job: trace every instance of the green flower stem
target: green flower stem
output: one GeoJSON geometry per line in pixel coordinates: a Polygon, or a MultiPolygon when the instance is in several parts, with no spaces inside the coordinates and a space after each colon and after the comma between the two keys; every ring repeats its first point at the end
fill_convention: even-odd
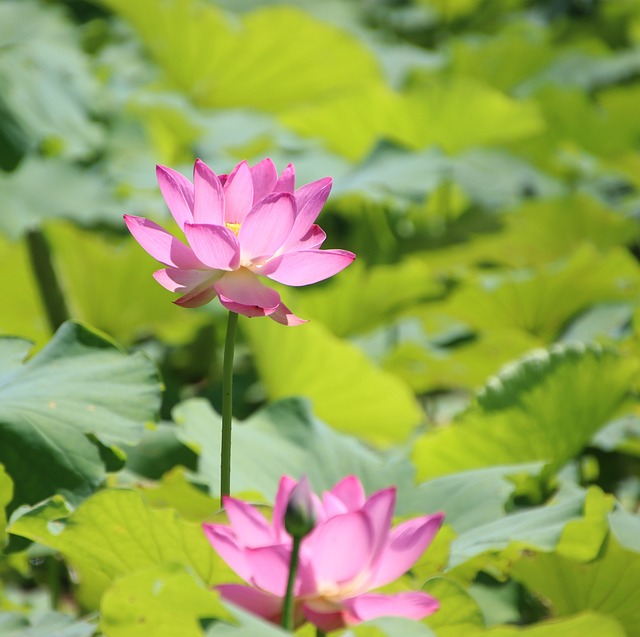
{"type": "Polygon", "coordinates": [[[326,637],[327,633],[317,628],[316,633],[316,637],[326,637]]]}
{"type": "Polygon", "coordinates": [[[60,560],[53,556],[47,558],[46,564],[48,585],[49,590],[50,606],[51,610],[56,611],[60,609],[62,567],[60,560]]]}
{"type": "Polygon", "coordinates": [[[282,615],[282,626],[293,633],[294,625],[294,588],[298,567],[300,547],[302,538],[298,537],[293,537],[292,549],[289,570],[289,574],[285,598],[284,601],[282,615]]]}
{"type": "Polygon", "coordinates": [[[69,319],[69,313],[64,296],[51,257],[50,249],[45,236],[39,228],[32,228],[27,232],[26,240],[30,261],[51,330],[55,332],[62,323],[69,319]]]}
{"type": "Polygon", "coordinates": [[[231,439],[233,396],[233,364],[236,330],[237,332],[238,313],[229,312],[226,335],[223,365],[222,392],[222,427],[221,450],[221,475],[220,479],[221,497],[230,494],[231,471],[231,439]]]}

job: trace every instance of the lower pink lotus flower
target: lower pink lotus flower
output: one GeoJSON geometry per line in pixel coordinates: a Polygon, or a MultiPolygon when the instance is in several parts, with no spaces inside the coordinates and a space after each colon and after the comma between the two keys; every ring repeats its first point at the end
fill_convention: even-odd
{"type": "MultiPolygon", "coordinates": [[[[444,515],[440,513],[409,520],[391,529],[396,493],[394,487],[383,489],[366,498],[362,485],[355,476],[348,476],[319,498],[314,495],[317,522],[312,532],[302,540],[299,567],[294,591],[295,599],[294,615],[296,626],[308,621],[325,632],[383,616],[398,616],[418,620],[435,612],[439,607],[437,600],[422,592],[412,591],[390,595],[368,592],[392,582],[407,572],[426,550],[442,523],[444,515]]],[[[297,482],[291,478],[282,477],[279,487],[271,523],[253,506],[230,497],[224,498],[224,505],[231,525],[204,524],[203,528],[210,543],[222,558],[249,585],[227,584],[216,587],[223,598],[274,623],[280,622],[287,581],[292,542],[284,527],[284,517],[291,492],[297,482]]]]}
{"type": "Polygon", "coordinates": [[[217,175],[199,159],[195,162],[193,182],[170,168],[158,165],[156,173],[161,191],[174,218],[186,237],[187,245],[150,220],[130,215],[124,217],[128,228],[138,242],[148,253],[167,267],[154,273],[156,280],[167,289],[182,294],[175,302],[184,307],[198,307],[217,297],[225,308],[249,317],[268,316],[281,324],[294,325],[303,322],[282,303],[278,292],[262,283],[259,277],[263,276],[285,285],[300,286],[311,284],[332,276],[349,265],[356,255],[344,250],[319,250],[327,235],[314,223],[330,192],[332,180],[327,177],[295,189],[295,169],[291,163],[279,177],[272,160],[266,159],[251,167],[244,160],[228,175],[217,175]]]}

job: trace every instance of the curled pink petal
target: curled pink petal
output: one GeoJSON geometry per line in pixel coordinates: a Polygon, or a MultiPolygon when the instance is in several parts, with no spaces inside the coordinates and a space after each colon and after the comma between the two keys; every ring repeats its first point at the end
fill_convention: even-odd
{"type": "Polygon", "coordinates": [[[254,166],[250,168],[253,184],[254,195],[253,202],[254,205],[268,195],[273,192],[278,178],[277,170],[273,162],[270,158],[266,158],[254,166]]]}
{"type": "Polygon", "coordinates": [[[254,196],[252,175],[246,161],[243,161],[235,167],[224,184],[225,208],[225,222],[232,224],[241,224],[253,205],[254,196]]]}
{"type": "Polygon", "coordinates": [[[174,301],[175,304],[181,307],[192,308],[200,307],[208,303],[215,298],[217,294],[213,284],[202,290],[197,289],[182,296],[174,301]]]}
{"type": "Polygon", "coordinates": [[[269,315],[270,318],[283,325],[290,326],[297,326],[308,322],[308,320],[302,319],[297,316],[285,305],[281,302],[274,312],[269,315]]]}
{"type": "Polygon", "coordinates": [[[210,268],[220,270],[234,270],[239,267],[240,259],[240,247],[237,238],[234,233],[225,227],[205,224],[185,224],[185,234],[194,252],[203,263],[210,268]]]}
{"type": "Polygon", "coordinates": [[[383,586],[397,579],[409,570],[414,563],[419,559],[433,539],[442,524],[444,517],[440,512],[436,514],[409,520],[401,524],[390,533],[387,545],[382,550],[375,566],[375,571],[371,579],[371,588],[383,586]]]}
{"type": "Polygon", "coordinates": [[[394,595],[370,594],[364,594],[344,601],[344,606],[352,617],[347,623],[356,623],[382,617],[402,617],[414,620],[420,620],[436,612],[439,608],[438,601],[425,593],[412,591],[399,593],[394,595]]]}
{"type": "Polygon", "coordinates": [[[280,247],[288,237],[295,220],[296,206],[294,197],[287,193],[275,193],[267,196],[254,206],[245,219],[241,226],[238,237],[242,248],[242,259],[261,260],[271,257],[280,247]]]}
{"type": "Polygon", "coordinates": [[[252,587],[239,584],[224,584],[216,587],[222,598],[268,621],[279,624],[281,619],[282,605],[282,598],[262,591],[252,587]]]}
{"type": "Polygon", "coordinates": [[[224,507],[228,517],[235,532],[236,537],[239,543],[248,548],[262,546],[274,542],[274,537],[273,530],[265,518],[255,507],[234,498],[226,497],[223,500],[224,507]]]}
{"type": "Polygon", "coordinates": [[[124,215],[124,219],[128,229],[144,250],[157,260],[166,265],[179,268],[194,269],[204,268],[203,264],[196,256],[191,248],[185,245],[157,224],[147,219],[131,215],[124,215]]]}
{"type": "Polygon", "coordinates": [[[236,541],[235,533],[229,528],[223,525],[206,523],[201,526],[209,542],[223,560],[243,579],[248,582],[252,576],[244,551],[244,547],[236,541]]]}
{"type": "Polygon", "coordinates": [[[389,487],[373,494],[364,504],[363,509],[369,518],[374,534],[373,562],[374,564],[386,544],[389,537],[395,504],[396,496],[396,491],[395,487],[389,487]]]}
{"type": "Polygon", "coordinates": [[[332,185],[332,178],[325,178],[301,187],[295,192],[295,196],[297,205],[297,214],[295,223],[287,242],[287,247],[300,241],[309,231],[316,220],[330,193],[332,185]]]}
{"type": "Polygon", "coordinates": [[[182,228],[187,223],[193,222],[194,197],[194,185],[185,177],[173,169],[160,165],[156,165],[156,176],[162,194],[169,209],[177,224],[182,228]]]}
{"type": "Polygon", "coordinates": [[[193,222],[197,224],[211,224],[220,226],[224,225],[224,219],[225,201],[223,189],[218,178],[215,174],[205,163],[198,159],[194,166],[194,185],[195,193],[194,200],[193,222]]]}
{"type": "Polygon", "coordinates": [[[209,270],[190,270],[175,268],[167,268],[156,271],[153,275],[158,283],[170,291],[184,294],[193,292],[197,290],[200,291],[206,287],[213,284],[216,279],[216,274],[209,270]]]}
{"type": "Polygon", "coordinates": [[[264,285],[255,274],[243,268],[236,271],[227,273],[214,284],[220,299],[240,305],[246,308],[255,308],[260,312],[255,316],[269,314],[274,312],[280,304],[280,296],[276,291],[264,285]]]}
{"type": "Polygon", "coordinates": [[[293,194],[295,189],[295,170],[294,166],[291,162],[283,171],[274,187],[274,192],[287,192],[293,194]]]}
{"type": "Polygon", "coordinates": [[[355,618],[351,619],[346,611],[342,610],[337,611],[330,607],[322,608],[324,607],[317,608],[311,603],[308,602],[303,604],[302,611],[306,619],[322,631],[328,633],[345,627],[355,622],[355,618]]]}
{"type": "Polygon", "coordinates": [[[278,265],[266,275],[277,282],[293,286],[302,286],[312,284],[330,277],[347,267],[355,258],[354,254],[345,250],[307,250],[280,255],[278,265]]]}
{"type": "Polygon", "coordinates": [[[291,235],[288,239],[282,251],[285,252],[293,252],[307,250],[313,250],[319,248],[326,239],[326,234],[318,225],[313,224],[306,234],[298,240],[294,242],[291,241],[291,235]]]}

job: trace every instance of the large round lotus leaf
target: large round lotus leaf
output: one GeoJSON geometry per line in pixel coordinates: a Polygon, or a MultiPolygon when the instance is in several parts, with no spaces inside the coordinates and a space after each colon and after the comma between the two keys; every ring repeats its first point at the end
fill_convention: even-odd
{"type": "Polygon", "coordinates": [[[90,435],[107,447],[116,446],[123,443],[134,444],[141,438],[146,420],[154,418],[159,406],[161,386],[154,365],[141,353],[128,356],[104,336],[79,323],[67,322],[61,327],[47,346],[23,364],[31,346],[28,341],[9,338],[0,339],[0,461],[14,481],[15,490],[12,508],[20,504],[35,503],[55,493],[61,493],[71,497],[88,495],[104,479],[105,469],[97,446],[90,442],[90,435]]]}

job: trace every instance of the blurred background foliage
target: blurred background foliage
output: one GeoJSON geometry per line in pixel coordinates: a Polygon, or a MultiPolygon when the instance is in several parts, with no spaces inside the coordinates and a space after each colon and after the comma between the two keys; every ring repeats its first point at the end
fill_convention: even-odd
{"type": "MultiPolygon", "coordinates": [[[[242,318],[234,412],[256,429],[237,428],[238,489],[269,501],[281,472],[310,473],[318,489],[354,470],[370,489],[397,483],[402,515],[446,507],[435,495],[447,493],[450,541],[416,578],[454,570],[427,585],[443,599],[443,610],[415,635],[466,636],[640,635],[640,529],[639,308],[640,274],[640,6],[637,0],[143,0],[1,0],[0,5],[0,262],[3,271],[0,334],[32,341],[38,354],[20,367],[29,344],[3,338],[0,372],[0,503],[11,511],[53,497],[13,522],[10,558],[3,558],[9,591],[42,575],[23,556],[27,538],[73,565],[78,605],[89,612],[102,605],[104,634],[115,637],[143,635],[115,620],[130,587],[151,591],[154,576],[175,587],[193,586],[191,564],[203,583],[215,583],[215,567],[192,556],[172,557],[188,571],[175,571],[150,558],[147,576],[73,547],[91,544],[90,512],[101,504],[125,511],[170,505],[186,520],[163,520],[165,539],[214,505],[201,489],[215,493],[217,448],[205,431],[215,425],[220,401],[220,365],[226,316],[216,304],[195,311],[178,308],[151,277],[156,263],[124,232],[123,212],[172,224],[155,182],[154,164],[164,163],[188,175],[197,156],[222,174],[241,161],[272,157],[280,169],[294,161],[299,185],[330,174],[335,188],[319,222],[328,234],[327,246],[356,251],[355,265],[330,281],[307,289],[282,289],[287,306],[312,322],[296,329],[242,318]],[[108,490],[90,496],[71,531],[86,528],[86,538],[48,535],[47,522],[64,517],[105,483],[137,489],[132,496],[108,490]],[[45,253],[60,287],[60,314],[47,314],[34,273],[45,253]],[[53,418],[43,412],[25,426],[16,409],[49,393],[69,399],[53,418]],[[51,340],[60,318],[70,316],[103,333],[69,323],[51,340]],[[126,379],[126,389],[101,371],[106,363],[126,379]],[[610,595],[601,599],[588,587],[598,580],[610,595]],[[73,429],[47,442],[55,424],[73,429]],[[110,339],[138,354],[127,358],[110,339]],[[542,622],[530,628],[491,627],[542,622]],[[266,467],[265,448],[278,460],[266,467]],[[120,405],[125,390],[132,407],[120,405]],[[563,572],[564,584],[548,574],[563,572]]],[[[48,635],[58,621],[62,637],[93,634],[93,625],[54,616],[26,618],[22,597],[0,591],[0,635],[48,635]]],[[[194,593],[190,635],[224,633],[194,620],[222,611],[194,593]]],[[[383,624],[353,635],[410,634],[383,624]]],[[[246,617],[234,634],[258,630],[246,617]]],[[[0,515],[0,544],[9,522],[0,515]]]]}

